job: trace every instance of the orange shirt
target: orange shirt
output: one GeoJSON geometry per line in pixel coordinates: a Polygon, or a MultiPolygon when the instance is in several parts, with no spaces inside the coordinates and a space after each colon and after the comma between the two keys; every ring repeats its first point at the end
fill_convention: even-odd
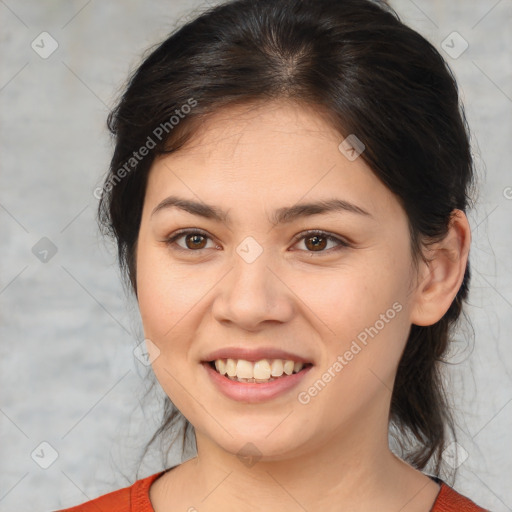
{"type": "MultiPolygon", "coordinates": [[[[151,483],[168,470],[165,470],[137,481],[132,485],[106,494],[77,506],[61,510],[55,512],[154,512],[149,497],[149,490],[151,483]]],[[[489,512],[474,503],[474,502],[458,493],[452,488],[439,479],[435,479],[441,486],[435,502],[430,512],[489,512]]]]}

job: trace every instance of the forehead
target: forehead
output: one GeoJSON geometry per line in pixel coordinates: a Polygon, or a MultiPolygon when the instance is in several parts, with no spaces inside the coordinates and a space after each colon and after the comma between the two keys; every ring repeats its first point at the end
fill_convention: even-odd
{"type": "Polygon", "coordinates": [[[365,209],[376,211],[395,206],[391,192],[379,181],[361,157],[350,161],[338,148],[344,138],[327,120],[325,116],[313,107],[286,101],[274,102],[233,106],[222,109],[208,117],[183,148],[173,153],[158,157],[153,164],[148,181],[147,200],[153,203],[160,201],[167,195],[177,193],[210,203],[225,203],[228,197],[231,204],[247,205],[264,200],[276,206],[287,205],[302,200],[339,198],[366,205],[365,209]]]}
{"type": "Polygon", "coordinates": [[[248,146],[257,147],[273,147],[278,153],[285,152],[291,147],[297,149],[296,145],[308,141],[311,147],[323,139],[325,143],[335,143],[341,136],[327,120],[327,116],[317,107],[290,100],[273,100],[265,102],[261,101],[224,107],[203,119],[186,145],[175,154],[183,157],[211,155],[217,158],[229,160],[233,153],[227,155],[225,150],[231,148],[236,156],[237,148],[241,151],[249,149],[248,146]]]}

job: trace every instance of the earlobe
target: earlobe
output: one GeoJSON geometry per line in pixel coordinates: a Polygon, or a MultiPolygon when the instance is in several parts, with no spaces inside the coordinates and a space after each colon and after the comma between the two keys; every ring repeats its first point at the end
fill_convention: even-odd
{"type": "Polygon", "coordinates": [[[448,231],[444,239],[432,245],[427,248],[429,263],[422,262],[420,268],[421,277],[416,290],[415,301],[411,314],[411,323],[420,326],[430,326],[440,320],[449,308],[462,284],[469,254],[471,239],[471,232],[468,220],[463,211],[456,209],[452,213],[448,231]]]}

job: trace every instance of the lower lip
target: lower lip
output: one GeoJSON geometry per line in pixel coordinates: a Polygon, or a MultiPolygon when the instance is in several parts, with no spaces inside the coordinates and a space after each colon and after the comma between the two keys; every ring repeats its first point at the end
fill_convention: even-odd
{"type": "Polygon", "coordinates": [[[277,378],[273,381],[266,383],[247,383],[231,380],[227,377],[222,375],[212,368],[209,363],[205,362],[202,365],[213,382],[224,395],[234,400],[250,403],[258,403],[270,400],[280,395],[285,393],[297,385],[313,367],[309,365],[299,372],[291,375],[277,378]]]}

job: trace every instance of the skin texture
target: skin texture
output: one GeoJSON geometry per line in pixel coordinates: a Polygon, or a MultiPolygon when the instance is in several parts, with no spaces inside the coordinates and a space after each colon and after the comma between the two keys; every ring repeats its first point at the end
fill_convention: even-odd
{"type": "Polygon", "coordinates": [[[315,109],[283,101],[226,108],[208,119],[185,149],[156,159],[150,171],[137,247],[137,282],[139,307],[150,354],[158,355],[152,364],[155,375],[170,399],[195,427],[198,455],[167,473],[153,484],[149,494],[156,512],[179,510],[225,511],[304,510],[309,512],[342,510],[429,511],[440,486],[392,454],[388,447],[388,416],[395,373],[412,323],[428,326],[443,317],[461,285],[469,251],[470,231],[466,216],[457,210],[447,237],[429,251],[430,264],[413,267],[406,214],[395,197],[360,158],[351,161],[337,148],[343,139],[315,109]],[[200,363],[210,351],[227,346],[275,346],[310,359],[315,365],[297,388],[264,403],[241,403],[225,397],[212,384],[200,363]],[[398,302],[401,308],[317,394],[306,405],[297,399],[298,392],[306,390],[350,347],[353,341],[398,302]],[[333,197],[346,200],[368,211],[372,216],[343,212],[319,214],[274,226],[268,219],[274,209],[333,197]],[[229,212],[231,224],[203,218],[176,208],[165,208],[152,215],[156,206],[170,194],[211,204],[229,212]],[[351,243],[347,248],[323,239],[319,250],[307,238],[294,240],[294,236],[308,229],[320,229],[351,243]],[[264,251],[249,264],[235,250],[250,235],[264,251]],[[205,230],[209,238],[189,241],[183,236],[170,245],[166,239],[183,227],[205,230]],[[249,467],[236,454],[250,441],[262,455],[257,463],[249,467]]]}

